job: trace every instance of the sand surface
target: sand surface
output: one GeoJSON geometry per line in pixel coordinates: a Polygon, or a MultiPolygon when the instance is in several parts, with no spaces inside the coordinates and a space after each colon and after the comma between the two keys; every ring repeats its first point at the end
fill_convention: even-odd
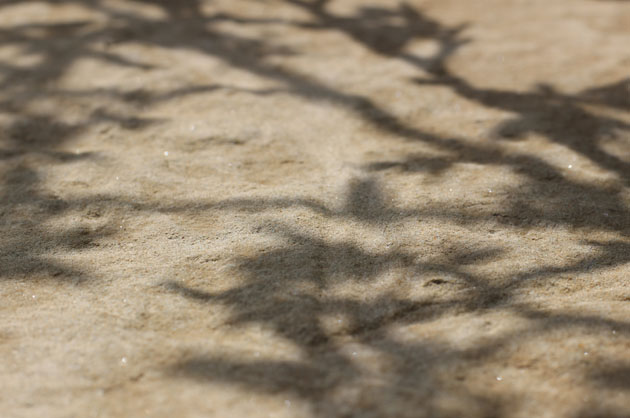
{"type": "Polygon", "coordinates": [[[1,417],[520,417],[630,418],[630,2],[609,0],[263,0],[69,0],[31,1],[0,1],[0,412],[1,417]]]}

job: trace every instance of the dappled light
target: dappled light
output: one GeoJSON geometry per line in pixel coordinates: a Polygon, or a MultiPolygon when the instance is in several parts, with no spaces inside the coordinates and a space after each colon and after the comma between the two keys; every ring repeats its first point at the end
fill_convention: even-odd
{"type": "Polygon", "coordinates": [[[178,416],[421,417],[620,417],[630,415],[630,287],[630,49],[630,3],[623,1],[565,1],[409,2],[337,0],[90,0],[6,1],[0,2],[0,288],[6,300],[0,337],[6,366],[2,409],[18,416],[178,416]]]}

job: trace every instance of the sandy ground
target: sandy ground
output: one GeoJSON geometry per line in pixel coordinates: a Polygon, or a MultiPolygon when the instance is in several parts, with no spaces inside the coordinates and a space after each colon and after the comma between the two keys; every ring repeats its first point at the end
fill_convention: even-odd
{"type": "Polygon", "coordinates": [[[2,0],[0,12],[0,417],[529,417],[630,418],[630,2],[609,0],[418,0],[400,1],[318,0],[66,0],[34,1],[2,0]]]}

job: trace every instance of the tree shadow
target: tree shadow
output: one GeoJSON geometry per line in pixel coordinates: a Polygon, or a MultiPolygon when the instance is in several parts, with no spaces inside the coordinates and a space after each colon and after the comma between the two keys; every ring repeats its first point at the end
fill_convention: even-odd
{"type": "MultiPolygon", "coordinates": [[[[33,153],[63,153],[62,147],[81,134],[98,125],[113,124],[129,130],[142,130],[161,121],[120,114],[116,101],[134,106],[138,109],[166,102],[176,98],[198,94],[208,94],[222,90],[240,91],[262,96],[280,93],[294,95],[313,101],[331,102],[357,113],[368,120],[391,131],[409,130],[393,116],[366,97],[338,92],[308,76],[290,71],[267,62],[268,57],[296,53],[284,47],[272,45],[260,39],[246,38],[214,29],[213,22],[232,20],[240,24],[259,23],[276,24],[274,20],[250,20],[222,13],[208,16],[202,13],[198,1],[174,2],[170,1],[142,2],[155,5],[164,10],[166,17],[158,20],[145,18],[139,14],[115,8],[99,0],[83,2],[61,0],[48,2],[55,5],[77,4],[105,14],[116,24],[105,26],[94,25],[89,20],[64,23],[46,23],[18,24],[1,30],[0,44],[18,48],[26,55],[38,56],[37,64],[27,66],[17,66],[7,62],[0,63],[0,87],[6,90],[5,98],[0,104],[0,110],[12,118],[13,122],[7,127],[2,155],[15,158],[33,153]],[[241,69],[268,80],[280,83],[278,88],[257,90],[215,84],[183,87],[160,93],[154,93],[142,88],[129,91],[123,89],[69,89],[56,86],[77,62],[87,58],[118,67],[127,67],[142,71],[156,70],[154,65],[133,60],[101,46],[133,43],[170,49],[190,50],[220,59],[233,68],[241,69]],[[38,101],[51,99],[75,100],[79,103],[89,103],[90,98],[113,98],[113,105],[84,112],[84,119],[70,124],[53,113],[42,114],[30,110],[38,101]]],[[[383,36],[393,28],[376,22],[406,15],[408,23],[414,18],[411,7],[405,6],[393,14],[386,10],[364,9],[377,29],[383,36]]],[[[430,36],[436,25],[425,29],[426,21],[396,33],[397,42],[402,47],[405,37],[430,36]]],[[[360,201],[351,201],[343,213],[352,213],[356,218],[366,217],[360,201]]],[[[360,37],[369,33],[359,24],[363,16],[356,20],[358,30],[354,35],[360,37]]],[[[326,25],[344,27],[345,23],[332,18],[326,25]]],[[[7,7],[21,3],[8,1],[0,6],[7,7]]],[[[303,22],[288,22],[296,27],[303,26],[303,22]]],[[[377,52],[379,46],[372,44],[377,52]]],[[[368,204],[380,204],[373,201],[368,204]]]]}
{"type": "MultiPolygon", "coordinates": [[[[412,153],[397,160],[375,161],[364,166],[365,176],[350,181],[339,207],[332,207],[315,198],[237,198],[216,202],[136,203],[115,195],[105,203],[111,206],[132,204],[137,211],[184,213],[194,217],[202,210],[247,213],[261,222],[256,228],[281,244],[272,248],[234,258],[234,274],[244,278],[244,283],[226,291],[213,292],[170,281],[163,283],[167,290],[197,303],[223,306],[231,312],[229,324],[240,328],[256,323],[299,349],[303,359],[295,361],[193,354],[171,366],[172,375],[204,382],[221,382],[264,393],[294,396],[308,403],[316,416],[502,416],[509,402],[499,397],[490,397],[466,384],[467,368],[480,368],[512,344],[543,336],[556,329],[585,330],[594,333],[613,328],[626,337],[630,332],[630,323],[593,316],[546,312],[518,299],[519,292],[534,280],[552,280],[560,274],[591,272],[630,263],[630,213],[620,194],[628,184],[630,164],[602,148],[601,141],[627,133],[629,125],[617,118],[597,114],[585,106],[600,106],[627,113],[630,109],[625,80],[567,95],[545,84],[528,93],[476,87],[448,69],[448,59],[469,40],[463,37],[466,25],[447,27],[404,2],[393,8],[361,7],[352,15],[335,15],[327,7],[331,1],[288,0],[286,4],[309,13],[309,21],[246,18],[225,13],[205,14],[199,1],[140,1],[158,6],[167,17],[152,20],[96,0],[79,3],[105,14],[115,25],[94,28],[87,22],[18,25],[0,31],[0,44],[17,46],[41,57],[37,65],[26,68],[0,62],[0,86],[7,91],[0,110],[13,117],[3,136],[0,162],[14,164],[6,170],[0,190],[0,210],[8,228],[18,228],[1,241],[2,265],[0,277],[29,276],[44,272],[57,279],[83,281],[84,273],[41,256],[51,247],[80,249],[113,232],[106,227],[93,231],[79,227],[54,232],[46,229],[46,221],[87,201],[66,201],[47,194],[38,170],[20,159],[23,155],[42,154],[56,165],[96,155],[67,153],[62,147],[90,127],[109,122],[131,130],[142,130],[160,121],[118,113],[115,106],[93,109],[78,123],[65,122],[54,115],[32,112],[32,104],[49,96],[87,100],[103,96],[140,107],[159,104],[181,97],[230,90],[261,96],[284,94],[346,110],[380,131],[412,144],[428,145],[441,154],[412,153]],[[223,31],[213,24],[224,21],[240,24],[279,24],[314,31],[337,31],[384,59],[395,59],[416,65],[427,77],[415,79],[415,87],[441,86],[483,107],[510,111],[518,116],[493,127],[497,141],[488,143],[441,135],[410,125],[368,96],[336,90],[312,76],[273,64],[269,59],[301,53],[284,46],[223,31]],[[450,225],[478,225],[490,220],[510,230],[563,226],[616,234],[616,239],[588,241],[594,251],[565,263],[541,264],[511,271],[508,276],[488,277],[468,267],[481,267],[506,257],[507,249],[463,240],[445,243],[436,257],[396,246],[370,250],[357,239],[333,240],[288,224],[282,219],[264,222],[260,215],[295,206],[316,213],[327,221],[354,222],[366,230],[411,218],[440,220],[450,225]],[[260,90],[220,84],[192,85],[157,94],[147,88],[66,90],[54,85],[83,57],[116,66],[151,72],[157,68],[93,46],[100,42],[113,45],[133,43],[167,49],[194,51],[278,85],[260,90]],[[474,212],[443,201],[417,208],[395,208],[376,176],[387,169],[439,178],[448,175],[455,165],[468,162],[489,166],[504,166],[523,178],[522,184],[506,187],[496,208],[474,212]],[[389,331],[395,326],[425,323],[447,317],[488,311],[507,312],[528,320],[530,328],[497,334],[471,348],[462,348],[429,338],[407,341],[389,331]],[[506,152],[503,141],[520,139],[532,132],[575,152],[619,179],[606,185],[572,179],[556,166],[529,152],[506,152]],[[398,291],[387,290],[361,298],[336,294],[340,287],[374,286],[394,271],[403,272],[398,291]],[[348,346],[348,340],[389,360],[384,377],[374,378],[348,346]],[[439,50],[431,57],[419,57],[407,52],[406,45],[419,38],[436,41],[439,50]],[[323,324],[326,316],[342,318],[344,325],[332,331],[323,324]],[[425,297],[410,297],[404,293],[421,287],[431,290],[425,297]],[[446,405],[444,395],[455,396],[459,401],[446,405]]],[[[625,364],[587,376],[602,385],[624,389],[625,364]]],[[[50,4],[78,3],[60,0],[50,4]]],[[[3,2],[2,7],[20,2],[3,2]]]]}
{"type": "MultiPolygon", "coordinates": [[[[562,273],[578,273],[630,263],[627,241],[589,242],[600,250],[564,266],[543,266],[512,273],[513,280],[485,280],[461,268],[471,263],[484,263],[501,258],[501,248],[451,248],[442,260],[420,261],[417,253],[395,250],[369,253],[353,242],[332,242],[307,235],[279,222],[264,226],[287,245],[255,256],[235,259],[235,274],[246,276],[246,284],[218,294],[190,288],[176,282],[165,282],[167,289],[197,302],[226,306],[233,314],[228,323],[236,325],[254,323],[270,327],[276,335],[295,344],[306,355],[303,362],[289,362],[195,355],[173,366],[173,374],[203,381],[220,381],[267,393],[293,395],[309,402],[317,416],[360,415],[369,411],[375,416],[391,414],[385,405],[394,405],[397,416],[416,416],[421,410],[428,416],[448,416],[448,410],[438,403],[438,392],[452,390],[452,384],[441,381],[446,369],[472,359],[482,364],[505,345],[559,328],[616,329],[627,334],[630,324],[593,317],[545,313],[524,303],[511,303],[511,299],[531,279],[547,279],[562,273]],[[390,324],[417,323],[456,313],[490,310],[507,310],[532,320],[531,329],[521,335],[507,334],[469,350],[458,350],[425,341],[411,344],[398,341],[385,332],[390,324]],[[416,301],[387,294],[366,302],[328,296],[325,291],[339,282],[369,282],[395,268],[407,270],[416,279],[429,271],[458,278],[463,288],[456,298],[416,301]],[[340,334],[357,338],[364,346],[382,353],[397,364],[389,380],[360,385],[366,378],[360,366],[334,342],[337,335],[323,329],[320,317],[331,314],[347,318],[350,325],[340,334]],[[367,398],[348,406],[335,402],[335,391],[354,385],[361,386],[367,398]],[[431,388],[408,394],[405,387],[431,388]],[[311,285],[318,293],[298,290],[311,285]]],[[[596,104],[627,111],[629,103],[617,90],[627,81],[587,90],[575,96],[561,95],[545,85],[538,93],[527,94],[476,89],[447,71],[444,60],[456,47],[467,42],[457,38],[460,28],[445,30],[404,5],[397,11],[363,9],[354,17],[336,17],[325,11],[327,1],[303,2],[298,0],[289,2],[311,12],[315,22],[300,25],[313,30],[340,30],[380,55],[412,61],[435,77],[424,84],[447,84],[458,94],[486,106],[523,113],[523,120],[508,121],[495,128],[500,137],[519,137],[532,130],[573,149],[603,168],[614,172],[626,183],[628,164],[600,149],[596,140],[629,127],[617,119],[598,116],[580,107],[584,104],[596,104]],[[416,36],[436,36],[443,44],[437,56],[428,63],[401,52],[406,42],[416,36]],[[417,19],[400,30],[378,20],[401,16],[417,19]],[[574,133],[581,132],[589,141],[573,142],[574,133]]],[[[383,130],[406,139],[428,143],[450,153],[450,157],[412,156],[404,160],[372,163],[365,168],[370,172],[394,169],[440,176],[455,164],[468,161],[488,165],[504,165],[525,176],[528,182],[508,194],[503,211],[490,214],[499,222],[517,228],[566,224],[575,228],[616,231],[627,237],[628,213],[617,185],[604,187],[569,179],[556,167],[535,156],[526,153],[508,154],[497,144],[473,144],[461,138],[444,138],[406,125],[367,98],[336,93],[285,73],[269,72],[262,67],[254,67],[255,73],[288,82],[290,92],[354,108],[359,116],[383,130]],[[529,204],[524,198],[537,194],[547,200],[547,208],[529,204]],[[554,202],[553,195],[560,189],[564,194],[554,202]],[[592,216],[601,210],[606,216],[592,216]]],[[[387,207],[378,184],[373,179],[351,182],[341,208],[335,209],[313,199],[235,199],[217,203],[217,209],[258,213],[299,206],[331,218],[356,220],[367,225],[386,223],[400,216],[430,216],[467,224],[483,222],[487,215],[477,215],[439,205],[429,210],[403,210],[387,207]]],[[[475,408],[480,416],[502,416],[502,401],[484,398],[463,387],[455,390],[467,406],[475,408]]],[[[424,286],[438,286],[448,282],[442,278],[425,281],[424,286]]]]}
{"type": "MultiPolygon", "coordinates": [[[[0,214],[2,218],[1,230],[3,238],[0,242],[0,279],[17,279],[35,281],[53,280],[68,284],[80,284],[90,279],[82,270],[58,261],[51,254],[62,252],[74,252],[86,250],[98,244],[98,240],[113,234],[113,229],[106,226],[77,225],[60,230],[56,230],[48,226],[49,222],[84,204],[66,200],[46,191],[41,184],[41,179],[37,172],[23,164],[17,163],[11,168],[3,172],[3,183],[0,187],[0,214]]],[[[58,153],[46,156],[57,161],[75,161],[92,158],[89,154],[83,155],[71,155],[58,153]]]]}
{"type": "Polygon", "coordinates": [[[592,379],[600,384],[600,385],[614,389],[620,389],[626,391],[630,391],[630,365],[611,364],[609,367],[593,371],[592,379]]]}
{"type": "MultiPolygon", "coordinates": [[[[257,229],[277,237],[282,244],[278,249],[261,248],[257,255],[233,258],[235,276],[244,277],[245,282],[225,291],[211,292],[190,287],[175,281],[167,281],[163,285],[172,292],[199,303],[226,307],[231,314],[225,325],[240,327],[256,324],[271,330],[275,336],[298,347],[303,359],[299,361],[262,360],[257,357],[189,354],[170,368],[173,376],[203,381],[228,383],[250,391],[279,395],[308,402],[315,416],[361,416],[365,414],[407,416],[502,416],[509,402],[480,395],[464,383],[469,373],[462,370],[482,367],[511,345],[547,335],[560,329],[602,333],[613,329],[621,335],[630,334],[630,323],[593,316],[546,312],[518,298],[519,292],[532,280],[548,280],[564,273],[588,272],[629,263],[630,248],[626,241],[597,243],[601,250],[563,266],[547,266],[510,272],[508,277],[485,277],[470,272],[468,266],[486,264],[502,258],[503,248],[485,248],[466,242],[450,243],[437,258],[395,248],[369,251],[353,240],[336,242],[317,238],[275,220],[257,229]],[[392,326],[419,324],[447,317],[487,311],[506,311],[529,320],[528,329],[499,334],[471,348],[461,349],[429,339],[411,342],[401,341],[389,332],[392,326]],[[338,295],[339,286],[369,285],[393,270],[401,271],[412,280],[396,283],[398,293],[384,291],[377,296],[361,299],[338,295]],[[387,379],[373,379],[355,352],[348,352],[347,339],[352,339],[361,349],[377,352],[388,359],[387,379]],[[419,300],[404,294],[417,287],[437,288],[447,286],[445,293],[431,293],[419,300]],[[332,331],[324,326],[323,317],[343,318],[344,326],[332,331]],[[337,396],[346,388],[353,388],[363,394],[359,399],[337,396]],[[444,393],[456,394],[460,402],[445,406],[440,398],[444,393]]],[[[366,200],[383,195],[377,182],[371,180],[369,188],[357,181],[351,182],[340,208],[353,207],[358,195],[366,200]]],[[[343,213],[349,218],[372,224],[373,215],[355,217],[352,211],[336,211],[312,200],[305,208],[337,218],[343,213]]],[[[376,213],[396,213],[395,207],[363,207],[366,211],[376,213]]],[[[243,210],[252,211],[252,202],[243,202],[243,210]]],[[[268,209],[263,200],[257,208],[261,211],[268,209]]],[[[237,209],[231,201],[228,210],[237,209]]],[[[219,203],[216,208],[227,209],[219,203]]]]}
{"type": "Polygon", "coordinates": [[[537,133],[580,154],[600,167],[617,174],[626,185],[630,177],[630,163],[602,149],[600,142],[605,139],[617,139],[622,131],[630,131],[630,124],[614,118],[597,115],[583,108],[586,103],[614,108],[625,111],[630,111],[630,79],[624,79],[612,84],[586,90],[576,95],[565,95],[558,92],[550,85],[538,85],[538,91],[529,93],[518,93],[493,89],[477,88],[462,79],[443,70],[443,75],[437,79],[421,79],[415,80],[422,85],[446,85],[460,96],[478,103],[485,107],[505,110],[518,114],[518,117],[502,122],[494,128],[497,136],[502,139],[519,139],[528,133],[537,133]]]}

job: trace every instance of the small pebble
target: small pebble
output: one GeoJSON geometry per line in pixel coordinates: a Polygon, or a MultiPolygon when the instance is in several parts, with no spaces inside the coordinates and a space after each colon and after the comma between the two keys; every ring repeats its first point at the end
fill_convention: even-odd
{"type": "Polygon", "coordinates": [[[164,156],[168,156],[169,154],[168,150],[167,152],[166,150],[164,153],[164,156]]]}
{"type": "Polygon", "coordinates": [[[503,379],[503,378],[499,376],[497,377],[496,378],[497,381],[502,381],[503,379]]]}

